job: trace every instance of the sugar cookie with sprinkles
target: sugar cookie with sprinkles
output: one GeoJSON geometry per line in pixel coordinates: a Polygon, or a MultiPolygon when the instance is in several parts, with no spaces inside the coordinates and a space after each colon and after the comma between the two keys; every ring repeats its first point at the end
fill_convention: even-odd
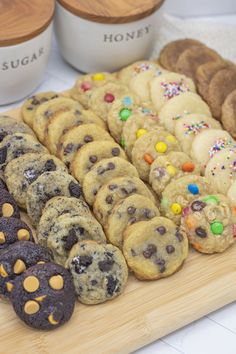
{"type": "Polygon", "coordinates": [[[120,70],[117,75],[119,80],[125,85],[129,86],[131,80],[139,74],[142,73],[147,72],[147,71],[152,73],[152,74],[156,72],[156,70],[160,70],[162,69],[158,63],[154,61],[144,60],[142,61],[138,61],[120,70]]]}
{"type": "Polygon", "coordinates": [[[230,148],[230,147],[222,150],[216,153],[208,162],[206,166],[205,172],[205,176],[218,193],[226,194],[231,185],[236,179],[236,147],[230,148]]]}
{"type": "Polygon", "coordinates": [[[9,245],[4,251],[0,253],[0,296],[7,298],[11,297],[11,293],[14,287],[14,283],[17,278],[24,272],[29,268],[39,263],[41,264],[46,263],[52,261],[52,255],[49,249],[46,248],[31,242],[23,241],[18,241],[13,244],[9,245]]]}
{"type": "Polygon", "coordinates": [[[108,158],[117,157],[128,160],[127,159],[126,155],[122,148],[116,143],[111,141],[96,141],[85,145],[80,149],[79,154],[76,155],[71,165],[71,169],[72,173],[77,180],[82,184],[85,176],[91,169],[94,165],[103,159],[108,158]]]}
{"type": "Polygon", "coordinates": [[[156,192],[159,197],[165,188],[172,180],[177,179],[182,176],[192,174],[196,175],[200,175],[200,166],[196,163],[186,154],[182,152],[175,151],[163,156],[158,156],[154,161],[151,166],[149,177],[149,182],[152,187],[152,189],[156,192]]]}
{"type": "Polygon", "coordinates": [[[79,77],[76,82],[74,86],[70,92],[70,96],[74,99],[80,102],[83,106],[83,107],[88,108],[88,102],[90,97],[93,90],[104,85],[108,82],[112,82],[116,80],[116,76],[117,75],[106,72],[96,72],[98,73],[93,73],[84,75],[79,77]]]}
{"type": "Polygon", "coordinates": [[[123,252],[128,265],[130,269],[139,280],[154,280],[166,277],[171,275],[180,269],[188,254],[188,241],[185,232],[174,224],[171,220],[163,217],[155,217],[149,221],[141,221],[128,227],[125,232],[124,237],[123,252]]]}
{"type": "Polygon", "coordinates": [[[74,282],[77,296],[79,301],[89,305],[102,303],[113,299],[122,293],[124,290],[128,280],[128,269],[122,252],[116,247],[112,245],[100,245],[91,241],[85,241],[79,243],[73,247],[66,265],[72,275],[74,282]]]}
{"type": "Polygon", "coordinates": [[[152,130],[159,130],[163,129],[159,124],[159,118],[152,110],[145,108],[139,108],[133,112],[132,119],[127,120],[124,124],[121,139],[121,144],[125,149],[125,150],[128,155],[130,159],[131,157],[132,151],[135,141],[142,136],[148,132],[152,130]]]}
{"type": "Polygon", "coordinates": [[[137,169],[140,177],[142,180],[147,181],[149,180],[149,175],[151,166],[153,162],[158,156],[162,156],[172,151],[181,151],[180,146],[178,142],[175,137],[168,132],[164,130],[154,130],[145,134],[138,139],[136,141],[133,148],[132,153],[132,162],[137,169]]]}
{"type": "Polygon", "coordinates": [[[192,92],[186,92],[178,96],[174,97],[166,103],[160,111],[158,115],[160,120],[160,124],[162,125],[169,131],[173,134],[174,132],[176,122],[180,119],[186,115],[194,113],[198,114],[202,114],[206,116],[211,117],[212,116],[209,108],[207,104],[202,100],[200,96],[192,92]]]}
{"type": "Polygon", "coordinates": [[[12,195],[6,190],[4,189],[0,189],[0,217],[11,217],[20,218],[20,211],[16,202],[12,195]]]}
{"type": "Polygon", "coordinates": [[[204,172],[207,164],[210,159],[216,154],[220,151],[230,147],[236,147],[236,142],[232,138],[226,131],[218,129],[209,129],[205,130],[202,130],[198,135],[194,137],[190,153],[191,157],[197,162],[201,165],[201,170],[204,172]]]}
{"type": "Polygon", "coordinates": [[[13,217],[0,217],[0,251],[1,251],[8,248],[8,246],[18,241],[30,241],[34,242],[32,231],[28,225],[23,221],[17,218],[13,217]]]}
{"type": "Polygon", "coordinates": [[[178,96],[185,92],[196,92],[195,84],[192,80],[183,75],[175,73],[169,73],[161,75],[155,78],[150,81],[150,90],[151,100],[157,112],[159,112],[161,108],[165,105],[165,103],[174,97],[178,96]]]}
{"type": "Polygon", "coordinates": [[[221,127],[220,123],[216,120],[210,117],[200,114],[189,114],[184,117],[176,121],[174,132],[174,133],[180,144],[182,149],[185,153],[189,154],[192,144],[194,137],[199,134],[202,130],[209,129],[221,129],[221,127]]]}
{"type": "Polygon", "coordinates": [[[71,163],[83,145],[96,141],[102,141],[100,140],[107,141],[113,141],[113,139],[108,132],[96,124],[84,124],[79,126],[71,128],[61,137],[59,145],[58,154],[59,157],[69,168],[71,163]]]}
{"type": "Polygon", "coordinates": [[[59,97],[60,96],[58,93],[51,91],[47,92],[44,92],[38,93],[28,98],[27,99],[24,103],[21,108],[21,114],[24,122],[32,128],[33,128],[33,122],[35,113],[38,107],[42,104],[48,101],[59,97]]]}
{"type": "Polygon", "coordinates": [[[172,181],[167,185],[162,194],[161,205],[161,211],[165,216],[173,221],[178,224],[180,223],[182,212],[185,207],[196,198],[199,196],[205,195],[210,193],[214,193],[214,189],[205,177],[202,177],[194,175],[186,175],[184,176],[172,181]]]}
{"type": "Polygon", "coordinates": [[[59,327],[68,321],[71,317],[73,313],[76,299],[75,294],[75,290],[70,273],[60,265],[51,262],[44,264],[39,264],[29,268],[16,280],[11,295],[11,299],[13,307],[16,313],[23,322],[29,326],[41,330],[52,330],[59,327]]]}
{"type": "Polygon", "coordinates": [[[156,216],[160,216],[159,210],[151,200],[144,196],[135,194],[122,200],[116,204],[108,218],[107,224],[105,226],[106,235],[110,243],[122,249],[124,232],[128,226],[140,221],[149,220],[156,216]]]}
{"type": "Polygon", "coordinates": [[[210,195],[202,196],[196,199],[183,210],[183,216],[181,222],[186,231],[190,243],[197,251],[204,253],[214,253],[223,252],[234,243],[236,239],[235,226],[235,217],[232,213],[232,210],[229,199],[223,195],[217,194],[215,195],[210,195]]]}
{"type": "Polygon", "coordinates": [[[35,135],[33,131],[32,131],[30,127],[21,121],[15,119],[15,118],[5,115],[0,115],[0,143],[6,136],[11,135],[17,133],[22,133],[31,135],[35,137],[35,135]]]}
{"type": "Polygon", "coordinates": [[[99,190],[103,185],[107,183],[112,179],[116,177],[121,177],[125,176],[134,177],[140,177],[135,167],[130,163],[127,160],[117,157],[107,159],[103,159],[99,162],[95,164],[93,168],[85,175],[83,182],[83,191],[86,202],[90,205],[93,205],[97,194],[99,190]]]}
{"type": "Polygon", "coordinates": [[[103,226],[107,224],[107,220],[113,209],[116,203],[123,199],[124,199],[134,194],[144,195],[150,199],[155,203],[156,203],[155,197],[145,184],[137,177],[116,177],[111,180],[106,184],[101,187],[97,194],[93,208],[94,213],[96,217],[101,223],[103,226]]]}

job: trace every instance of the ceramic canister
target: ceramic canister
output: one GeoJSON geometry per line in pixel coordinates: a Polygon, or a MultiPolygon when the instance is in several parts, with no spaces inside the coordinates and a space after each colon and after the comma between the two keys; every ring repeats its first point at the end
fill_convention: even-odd
{"type": "Polygon", "coordinates": [[[0,105],[11,103],[21,99],[25,97],[33,91],[41,82],[47,63],[50,50],[52,27],[52,19],[54,14],[55,4],[54,0],[0,0],[0,105]]]}
{"type": "Polygon", "coordinates": [[[149,57],[153,48],[155,41],[155,31],[160,22],[161,10],[160,8],[165,0],[89,0],[85,1],[71,0],[57,0],[57,4],[55,22],[56,33],[62,55],[64,59],[74,67],[83,72],[102,71],[114,71],[132,62],[149,57]]]}

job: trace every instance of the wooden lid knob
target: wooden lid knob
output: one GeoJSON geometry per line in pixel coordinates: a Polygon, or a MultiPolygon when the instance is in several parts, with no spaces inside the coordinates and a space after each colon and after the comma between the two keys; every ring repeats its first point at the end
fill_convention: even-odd
{"type": "Polygon", "coordinates": [[[0,0],[0,46],[8,46],[20,43],[28,40],[36,36],[42,32],[47,28],[51,21],[54,13],[55,5],[55,1],[53,0],[0,0]]]}
{"type": "Polygon", "coordinates": [[[105,23],[125,23],[135,21],[143,18],[152,14],[156,10],[163,4],[165,0],[100,0],[58,0],[59,3],[65,8],[74,14],[85,19],[96,22],[105,23]]]}

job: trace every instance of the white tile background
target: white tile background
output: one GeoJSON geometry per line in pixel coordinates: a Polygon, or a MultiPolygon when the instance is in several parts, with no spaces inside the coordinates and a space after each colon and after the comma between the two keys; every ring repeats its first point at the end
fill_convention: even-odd
{"type": "MultiPolygon", "coordinates": [[[[185,354],[236,354],[236,303],[233,303],[177,331],[137,351],[136,354],[176,354],[180,353],[185,354]]],[[[51,54],[48,66],[42,84],[37,88],[36,92],[49,90],[62,91],[71,87],[79,73],[64,62],[60,56],[58,48],[55,39],[53,41],[51,54]]],[[[12,105],[4,106],[0,106],[0,112],[2,112],[18,106],[19,102],[12,105]]],[[[219,21],[230,23],[232,22],[232,17],[229,18],[225,17],[219,21]]],[[[233,23],[236,22],[234,17],[233,23]]]]}

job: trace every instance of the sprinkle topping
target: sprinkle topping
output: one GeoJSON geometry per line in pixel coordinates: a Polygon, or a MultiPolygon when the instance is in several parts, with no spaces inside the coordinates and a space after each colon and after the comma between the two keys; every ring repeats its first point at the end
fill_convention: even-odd
{"type": "Polygon", "coordinates": [[[232,141],[225,138],[221,139],[219,139],[215,141],[215,142],[211,147],[209,150],[209,153],[211,159],[215,154],[216,153],[219,151],[228,147],[232,144],[232,141]]]}
{"type": "Polygon", "coordinates": [[[179,82],[171,82],[165,83],[167,82],[161,82],[160,86],[164,89],[163,97],[168,100],[185,92],[189,91],[189,89],[187,85],[182,80],[179,82]]]}
{"type": "Polygon", "coordinates": [[[206,123],[203,121],[201,121],[201,122],[193,124],[183,124],[184,129],[184,133],[185,135],[189,135],[193,134],[195,135],[199,134],[202,129],[206,129],[211,127],[206,123]]]}

